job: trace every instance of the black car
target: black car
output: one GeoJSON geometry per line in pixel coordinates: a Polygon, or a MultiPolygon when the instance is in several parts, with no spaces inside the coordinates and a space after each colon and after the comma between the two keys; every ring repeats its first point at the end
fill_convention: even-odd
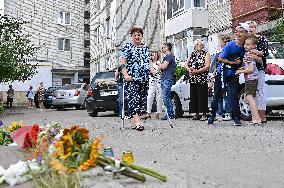
{"type": "MultiPolygon", "coordinates": [[[[55,90],[59,88],[60,87],[48,87],[50,88],[46,89],[44,96],[44,99],[43,103],[44,107],[48,109],[52,107],[52,100],[54,93],[55,90]]],[[[34,102],[36,107],[39,108],[38,93],[39,92],[36,92],[34,98],[34,102]]]]}
{"type": "Polygon", "coordinates": [[[98,72],[93,78],[87,95],[86,106],[87,113],[92,117],[98,116],[98,112],[110,111],[114,111],[116,114],[118,111],[118,96],[117,83],[115,79],[115,71],[110,71],[106,72],[98,72]]]}

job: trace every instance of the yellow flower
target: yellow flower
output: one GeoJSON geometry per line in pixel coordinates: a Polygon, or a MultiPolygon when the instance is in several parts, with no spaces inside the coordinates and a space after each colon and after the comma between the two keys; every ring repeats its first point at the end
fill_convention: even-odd
{"type": "Polygon", "coordinates": [[[11,125],[8,126],[7,130],[11,132],[12,132],[22,127],[24,127],[24,125],[23,121],[19,121],[21,122],[12,122],[11,125]]]}

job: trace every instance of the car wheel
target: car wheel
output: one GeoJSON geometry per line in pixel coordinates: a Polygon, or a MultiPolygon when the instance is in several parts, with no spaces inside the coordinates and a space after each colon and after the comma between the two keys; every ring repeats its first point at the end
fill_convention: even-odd
{"type": "Polygon", "coordinates": [[[76,110],[80,110],[82,107],[83,106],[77,105],[75,107],[76,110]]]}
{"type": "Polygon", "coordinates": [[[49,105],[45,105],[43,106],[47,109],[51,108],[51,106],[49,105]]]}
{"type": "Polygon", "coordinates": [[[88,114],[90,115],[89,116],[93,117],[97,117],[98,113],[98,110],[93,110],[93,112],[88,114]]]}
{"type": "Polygon", "coordinates": [[[184,116],[183,115],[182,106],[180,101],[178,95],[174,94],[172,99],[173,107],[173,108],[175,115],[176,118],[180,118],[184,116]]]}
{"type": "Polygon", "coordinates": [[[249,105],[246,100],[245,98],[246,96],[245,92],[245,88],[244,88],[240,91],[239,95],[239,99],[240,111],[241,115],[240,113],[242,119],[247,121],[251,120],[251,113],[249,105]]]}
{"type": "Polygon", "coordinates": [[[57,106],[55,107],[58,111],[63,109],[63,107],[61,106],[57,106]]]}

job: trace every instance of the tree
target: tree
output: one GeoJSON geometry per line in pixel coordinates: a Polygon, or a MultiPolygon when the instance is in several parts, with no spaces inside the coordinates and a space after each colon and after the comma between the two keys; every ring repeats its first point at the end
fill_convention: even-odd
{"type": "Polygon", "coordinates": [[[270,35],[270,40],[279,41],[283,43],[284,41],[284,18],[281,18],[275,27],[271,30],[270,35]]]}
{"type": "Polygon", "coordinates": [[[26,22],[20,21],[14,18],[9,17],[0,15],[0,82],[11,82],[17,80],[24,81],[36,73],[36,66],[28,63],[28,59],[32,58],[36,50],[34,46],[30,44],[30,40],[28,39],[28,35],[23,34],[22,29],[23,24],[26,24],[26,22]]]}

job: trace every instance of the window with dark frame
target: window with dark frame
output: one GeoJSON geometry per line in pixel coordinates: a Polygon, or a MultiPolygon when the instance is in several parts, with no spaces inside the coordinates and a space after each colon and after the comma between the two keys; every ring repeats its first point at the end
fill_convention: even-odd
{"type": "Polygon", "coordinates": [[[90,17],[90,12],[88,11],[84,11],[84,17],[85,19],[89,19],[90,17]]]}
{"type": "Polygon", "coordinates": [[[90,40],[84,40],[84,46],[85,48],[89,48],[90,46],[90,40]]]}
{"type": "Polygon", "coordinates": [[[61,51],[70,51],[71,49],[70,39],[60,38],[58,38],[58,50],[61,51]]]}
{"type": "Polygon", "coordinates": [[[84,31],[90,33],[90,24],[84,24],[84,31]]]}
{"type": "Polygon", "coordinates": [[[84,66],[86,67],[90,67],[90,52],[84,52],[84,66]]]}

